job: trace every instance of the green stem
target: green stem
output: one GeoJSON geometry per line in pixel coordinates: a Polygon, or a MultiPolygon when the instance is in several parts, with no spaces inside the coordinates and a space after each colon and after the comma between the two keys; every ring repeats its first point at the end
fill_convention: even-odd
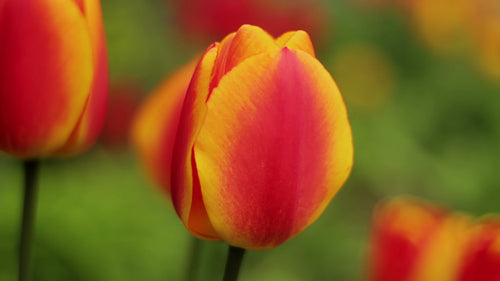
{"type": "Polygon", "coordinates": [[[30,271],[31,249],[33,230],[36,212],[37,195],[38,191],[37,184],[37,180],[39,161],[32,159],[28,160],[25,160],[23,164],[24,172],[24,194],[23,207],[22,220],[19,249],[18,280],[21,281],[27,281],[29,277],[30,271]]]}
{"type": "Polygon", "coordinates": [[[202,241],[199,239],[193,236],[191,242],[190,249],[187,266],[186,268],[185,279],[187,281],[192,281],[196,280],[196,278],[199,267],[201,252],[202,241]]]}
{"type": "Polygon", "coordinates": [[[227,258],[223,281],[237,281],[240,269],[245,252],[245,249],[232,246],[229,246],[228,250],[228,254],[227,258]]]}

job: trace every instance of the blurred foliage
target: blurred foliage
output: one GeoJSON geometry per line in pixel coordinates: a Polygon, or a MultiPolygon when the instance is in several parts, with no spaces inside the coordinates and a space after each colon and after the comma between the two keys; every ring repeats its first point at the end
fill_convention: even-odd
{"type": "MultiPolygon", "coordinates": [[[[500,213],[500,178],[498,159],[500,152],[500,81],[484,75],[476,66],[472,56],[438,54],[429,49],[415,34],[404,13],[390,6],[382,8],[363,7],[362,2],[328,1],[331,17],[329,32],[318,46],[318,57],[332,73],[345,97],[354,134],[355,164],[351,177],[319,220],[296,238],[271,251],[248,253],[240,280],[288,280],[364,280],[369,226],[373,207],[381,198],[399,194],[412,194],[454,209],[478,215],[494,212],[500,213]]],[[[182,280],[190,237],[181,224],[165,196],[146,178],[132,151],[110,151],[98,146],[86,155],[71,159],[46,160],[42,164],[34,255],[34,281],[78,280],[83,281],[182,280]]],[[[169,4],[159,0],[102,0],[112,83],[127,79],[142,83],[141,88],[151,90],[170,72],[204,49],[210,42],[189,42],[177,31],[169,4]]],[[[15,281],[17,238],[21,201],[21,164],[13,158],[0,156],[0,281],[15,281]]],[[[202,262],[198,280],[220,280],[223,270],[226,246],[223,242],[203,242],[200,255],[202,262]]]]}

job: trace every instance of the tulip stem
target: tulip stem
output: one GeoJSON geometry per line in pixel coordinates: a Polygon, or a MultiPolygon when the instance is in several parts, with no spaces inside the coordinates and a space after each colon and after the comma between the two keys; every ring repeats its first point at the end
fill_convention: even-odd
{"type": "Polygon", "coordinates": [[[198,270],[200,261],[202,241],[199,239],[193,236],[190,243],[190,248],[189,252],[188,261],[185,274],[185,280],[188,281],[192,281],[196,280],[198,270]]]}
{"type": "Polygon", "coordinates": [[[228,255],[227,257],[225,270],[224,274],[223,281],[236,281],[238,278],[239,273],[243,258],[245,253],[245,249],[229,245],[228,251],[228,255]]]}
{"type": "Polygon", "coordinates": [[[38,160],[30,159],[24,161],[23,165],[24,173],[24,195],[23,204],[22,221],[19,245],[18,281],[27,281],[29,277],[30,271],[31,248],[34,224],[36,212],[37,195],[38,191],[37,184],[37,179],[39,163],[38,160]]]}

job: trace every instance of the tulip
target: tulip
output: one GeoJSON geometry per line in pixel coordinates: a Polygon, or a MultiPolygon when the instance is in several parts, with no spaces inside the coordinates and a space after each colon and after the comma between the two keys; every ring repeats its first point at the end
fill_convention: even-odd
{"type": "Polygon", "coordinates": [[[132,123],[132,141],[145,167],[145,172],[168,194],[170,194],[171,178],[171,161],[174,142],[184,98],[198,60],[198,58],[185,65],[172,74],[155,89],[149,98],[140,106],[132,123]]]}
{"type": "Polygon", "coordinates": [[[465,28],[470,29],[472,38],[474,42],[475,50],[474,54],[476,58],[476,62],[482,71],[497,84],[500,80],[500,24],[498,24],[500,20],[500,3],[495,0],[484,0],[482,1],[473,1],[473,5],[470,19],[467,26],[465,28]]]}
{"type": "Polygon", "coordinates": [[[0,150],[20,158],[38,158],[50,156],[78,154],[94,144],[103,124],[107,101],[108,68],[103,26],[99,0],[53,0],[2,0],[0,7],[0,150]]]}
{"type": "Polygon", "coordinates": [[[496,281],[500,280],[500,218],[495,219],[491,218],[483,221],[474,226],[472,232],[471,237],[466,245],[464,258],[463,256],[459,277],[456,281],[496,281]]]}
{"type": "Polygon", "coordinates": [[[441,208],[411,198],[398,198],[378,206],[374,214],[370,258],[369,279],[373,281],[454,281],[467,237],[469,222],[468,218],[459,215],[453,216],[441,208]]]}
{"type": "MultiPolygon", "coordinates": [[[[235,247],[257,250],[273,248],[298,234],[317,219],[346,180],[351,170],[353,152],[351,131],[344,102],[334,80],[317,59],[308,34],[302,31],[287,32],[276,39],[258,27],[246,25],[208,48],[194,69],[189,85],[185,88],[166,87],[151,99],[165,100],[164,110],[140,111],[134,131],[136,144],[149,142],[160,157],[151,156],[144,161],[162,173],[161,181],[171,197],[176,212],[187,229],[196,237],[212,240],[223,240],[235,247]],[[145,120],[160,122],[162,124],[152,125],[145,120]],[[149,126],[159,131],[144,129],[149,126]]],[[[187,81],[184,75],[178,81],[187,81]]]]}

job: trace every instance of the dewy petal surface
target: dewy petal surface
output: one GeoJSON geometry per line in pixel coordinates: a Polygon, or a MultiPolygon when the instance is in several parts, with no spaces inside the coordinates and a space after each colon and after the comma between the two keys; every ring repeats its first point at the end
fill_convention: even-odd
{"type": "Polygon", "coordinates": [[[21,157],[46,156],[63,145],[71,134],[86,104],[94,73],[92,63],[92,47],[85,20],[79,7],[72,1],[55,0],[51,1],[42,1],[26,0],[24,1],[3,1],[0,18],[0,144],[2,150],[21,157]]]}
{"type": "Polygon", "coordinates": [[[207,49],[194,71],[193,76],[188,88],[181,113],[172,158],[172,177],[171,196],[174,207],[178,215],[188,230],[196,236],[207,239],[217,239],[218,237],[214,231],[209,221],[201,195],[200,186],[196,169],[196,164],[192,157],[193,148],[195,141],[207,112],[206,102],[209,92],[209,86],[211,79],[211,75],[217,53],[217,44],[214,44],[207,49]]]}
{"type": "Polygon", "coordinates": [[[346,179],[352,166],[352,137],[345,107],[339,91],[331,76],[317,60],[305,52],[284,48],[248,58],[223,77],[218,87],[214,89],[207,103],[208,109],[206,118],[195,145],[195,154],[203,198],[212,224],[220,237],[232,245],[252,249],[267,249],[277,246],[295,235],[316,220],[346,179]]]}

